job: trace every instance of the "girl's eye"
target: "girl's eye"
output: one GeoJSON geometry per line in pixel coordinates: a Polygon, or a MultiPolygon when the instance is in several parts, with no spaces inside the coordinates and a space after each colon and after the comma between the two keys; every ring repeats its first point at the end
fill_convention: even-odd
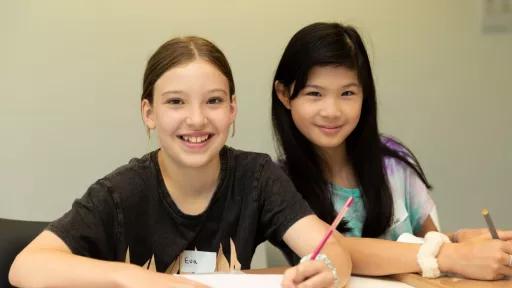
{"type": "Polygon", "coordinates": [[[320,92],[316,91],[309,91],[305,93],[305,95],[310,96],[318,97],[321,96],[320,92]]]}
{"type": "Polygon", "coordinates": [[[355,94],[353,91],[346,91],[342,92],[341,96],[351,96],[355,94]]]}
{"type": "Polygon", "coordinates": [[[208,99],[207,104],[219,104],[224,102],[224,99],[220,97],[213,97],[208,99]]]}
{"type": "Polygon", "coordinates": [[[178,98],[171,98],[167,100],[166,103],[173,105],[179,105],[184,104],[184,101],[182,99],[178,98]]]}

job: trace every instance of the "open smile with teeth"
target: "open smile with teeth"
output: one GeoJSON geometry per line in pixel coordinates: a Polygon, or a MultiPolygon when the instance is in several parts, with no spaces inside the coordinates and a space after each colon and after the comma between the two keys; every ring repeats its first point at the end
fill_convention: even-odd
{"type": "Polygon", "coordinates": [[[212,135],[211,134],[200,136],[190,136],[182,135],[177,137],[184,141],[189,143],[198,144],[203,143],[210,139],[212,135]]]}

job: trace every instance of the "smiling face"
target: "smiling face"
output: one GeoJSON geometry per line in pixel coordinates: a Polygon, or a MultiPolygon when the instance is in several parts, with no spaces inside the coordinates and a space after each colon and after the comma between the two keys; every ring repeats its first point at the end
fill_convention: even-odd
{"type": "Polygon", "coordinates": [[[312,68],[308,75],[308,79],[304,88],[299,93],[297,97],[290,101],[281,88],[275,87],[280,99],[287,108],[290,109],[293,122],[301,133],[320,150],[329,150],[343,147],[346,139],[358,124],[361,112],[363,97],[362,88],[358,80],[356,72],[347,68],[340,66],[323,66],[312,68]]]}
{"type": "Polygon", "coordinates": [[[234,96],[230,99],[228,79],[214,66],[208,62],[201,59],[197,59],[191,62],[174,67],[163,74],[155,83],[152,103],[145,99],[141,102],[144,122],[149,129],[156,129],[161,147],[167,158],[176,165],[184,167],[202,167],[218,159],[219,153],[226,141],[230,126],[236,117],[236,100],[234,96]]]}

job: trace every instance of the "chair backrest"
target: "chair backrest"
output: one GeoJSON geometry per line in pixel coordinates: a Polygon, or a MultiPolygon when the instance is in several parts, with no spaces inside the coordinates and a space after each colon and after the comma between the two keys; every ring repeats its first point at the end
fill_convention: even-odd
{"type": "Polygon", "coordinates": [[[48,224],[48,222],[27,221],[4,219],[0,218],[0,287],[12,287],[8,281],[8,272],[13,261],[17,254],[41,232],[48,224]]]}

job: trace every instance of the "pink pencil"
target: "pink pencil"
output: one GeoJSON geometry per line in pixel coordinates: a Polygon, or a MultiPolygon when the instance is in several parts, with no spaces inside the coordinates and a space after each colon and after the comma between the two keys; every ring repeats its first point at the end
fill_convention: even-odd
{"type": "Polygon", "coordinates": [[[333,232],[339,224],[346,213],[353,202],[353,197],[349,197],[342,208],[337,216],[329,228],[328,231],[317,247],[315,249],[311,255],[310,260],[315,260],[318,255],[325,244],[329,238],[333,233],[333,232]]]}

